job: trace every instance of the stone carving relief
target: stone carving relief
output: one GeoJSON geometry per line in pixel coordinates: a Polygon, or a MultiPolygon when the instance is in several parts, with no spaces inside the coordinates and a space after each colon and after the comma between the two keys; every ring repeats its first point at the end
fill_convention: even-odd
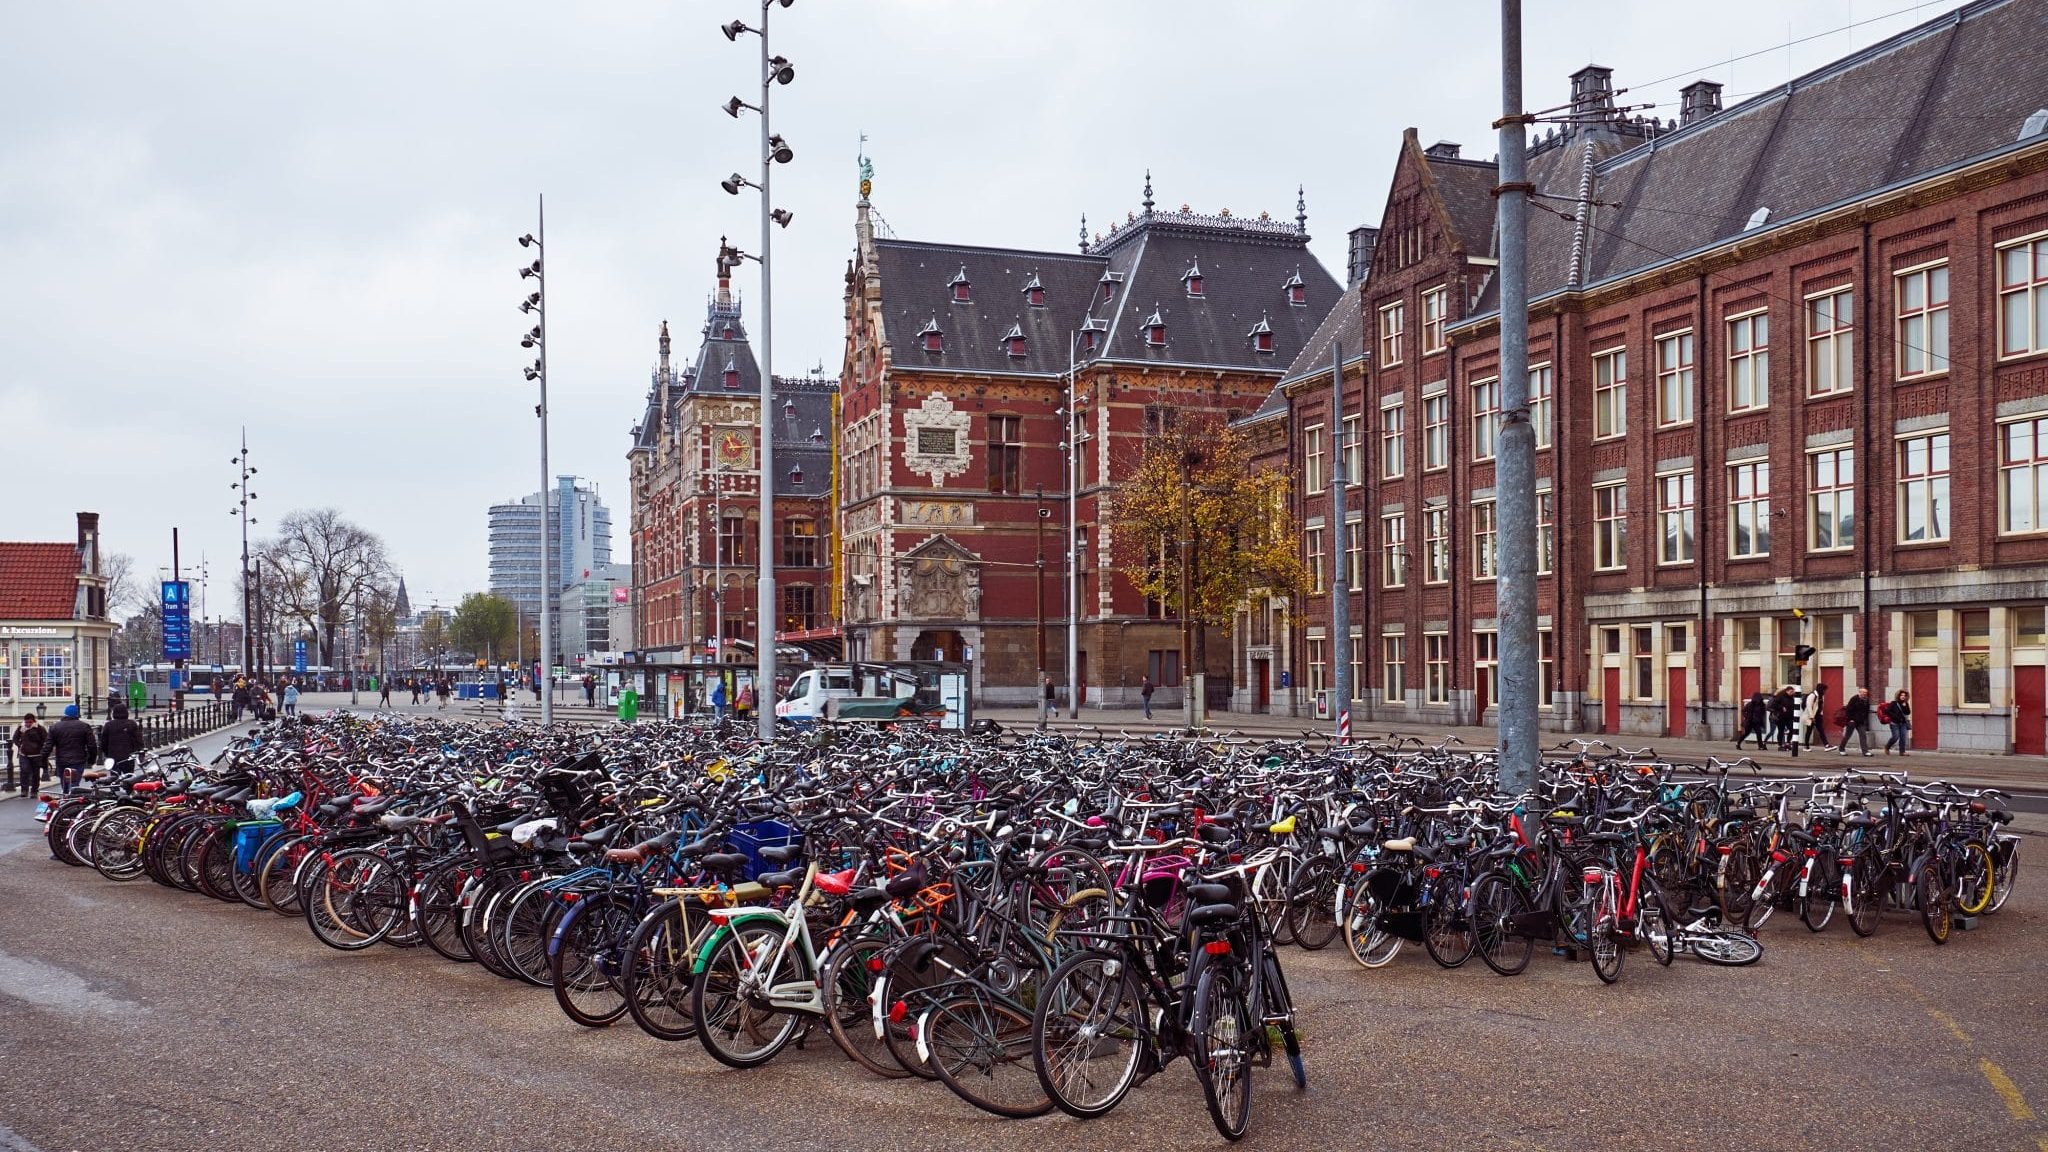
{"type": "Polygon", "coordinates": [[[934,487],[942,487],[947,479],[965,473],[968,469],[970,413],[956,409],[942,391],[933,391],[918,408],[904,412],[904,455],[906,466],[913,473],[926,477],[934,487]]]}
{"type": "Polygon", "coordinates": [[[980,563],[972,554],[948,537],[938,535],[898,559],[899,616],[904,619],[979,620],[981,601],[980,563]]]}

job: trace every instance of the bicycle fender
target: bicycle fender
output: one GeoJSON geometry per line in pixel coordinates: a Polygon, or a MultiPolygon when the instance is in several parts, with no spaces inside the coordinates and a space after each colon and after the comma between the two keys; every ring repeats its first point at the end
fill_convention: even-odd
{"type": "Polygon", "coordinates": [[[725,918],[724,922],[710,932],[698,946],[691,967],[692,975],[700,975],[719,946],[737,927],[754,922],[770,922],[780,927],[787,927],[787,923],[780,914],[766,910],[752,912],[740,912],[725,918]]]}

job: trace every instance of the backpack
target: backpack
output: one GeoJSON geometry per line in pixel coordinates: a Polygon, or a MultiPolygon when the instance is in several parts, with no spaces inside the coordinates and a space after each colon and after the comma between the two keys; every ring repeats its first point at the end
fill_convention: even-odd
{"type": "Polygon", "coordinates": [[[1877,717],[1880,722],[1888,725],[1896,722],[1893,701],[1884,701],[1879,704],[1877,711],[1877,717]]]}

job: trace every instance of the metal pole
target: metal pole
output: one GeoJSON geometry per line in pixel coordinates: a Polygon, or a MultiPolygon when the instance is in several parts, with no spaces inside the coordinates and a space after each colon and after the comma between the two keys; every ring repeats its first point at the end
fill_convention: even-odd
{"type": "Polygon", "coordinates": [[[1350,705],[1353,695],[1350,672],[1350,611],[1345,487],[1346,483],[1342,388],[1342,341],[1333,340],[1331,351],[1332,378],[1330,427],[1333,433],[1333,464],[1330,472],[1333,573],[1331,588],[1332,651],[1335,667],[1332,683],[1335,696],[1335,738],[1338,743],[1348,743],[1350,732],[1350,705]]]}
{"type": "MultiPolygon", "coordinates": [[[[171,693],[171,705],[174,710],[182,710],[183,685],[186,662],[182,657],[173,662],[174,671],[172,677],[177,686],[176,690],[171,693]]],[[[174,526],[172,530],[173,550],[172,579],[173,583],[181,581],[180,568],[179,529],[174,526]]],[[[185,605],[188,616],[187,630],[189,636],[189,602],[185,605]]]]}
{"type": "Polygon", "coordinates": [[[1525,125],[1531,118],[1523,111],[1521,0],[1501,0],[1502,117],[1497,123],[1501,182],[1498,192],[1502,427],[1495,470],[1499,519],[1499,769],[1503,786],[1518,793],[1532,787],[1539,760],[1537,702],[1540,668],[1536,623],[1534,433],[1529,414],[1526,258],[1526,205],[1530,188],[1524,171],[1525,125]]]}
{"type": "Polygon", "coordinates": [[[773,381],[770,179],[773,160],[770,151],[770,96],[774,78],[770,70],[768,19],[772,2],[764,0],[762,9],[761,46],[761,176],[760,197],[762,329],[760,399],[759,547],[757,588],[756,673],[755,694],[759,736],[765,741],[773,739],[776,720],[773,699],[776,636],[775,577],[771,553],[773,543],[774,459],[771,428],[773,381]]]}
{"type": "Polygon", "coordinates": [[[1079,417],[1076,406],[1077,394],[1077,371],[1075,359],[1078,334],[1070,331],[1069,362],[1066,401],[1066,439],[1068,447],[1067,552],[1067,635],[1066,676],[1069,719],[1078,719],[1079,668],[1078,629],[1081,608],[1081,559],[1078,543],[1078,503],[1080,470],[1079,417]]]}
{"type": "Polygon", "coordinates": [[[358,687],[360,658],[361,598],[361,589],[359,584],[354,590],[354,610],[351,630],[347,636],[348,642],[348,673],[350,681],[351,706],[359,705],[359,692],[358,687]]]}
{"type": "Polygon", "coordinates": [[[546,293],[544,193],[538,199],[538,244],[542,266],[539,289],[542,295],[540,326],[542,330],[539,383],[540,459],[541,478],[540,503],[541,530],[539,668],[542,687],[541,704],[541,722],[544,727],[552,725],[553,686],[551,673],[552,631],[551,601],[553,581],[549,573],[557,566],[550,544],[550,500],[548,452],[546,319],[548,310],[546,293]]]}
{"type": "Polygon", "coordinates": [[[1036,491],[1035,525],[1036,529],[1035,573],[1036,579],[1036,675],[1033,683],[1041,729],[1053,710],[1053,703],[1047,700],[1045,691],[1048,681],[1046,669],[1047,633],[1046,626],[1044,528],[1050,511],[1045,507],[1043,486],[1039,486],[1036,491]]]}
{"type": "Polygon", "coordinates": [[[1178,609],[1180,620],[1180,676],[1186,729],[1193,730],[1197,724],[1198,712],[1193,690],[1195,681],[1190,672],[1191,645],[1190,640],[1191,600],[1189,544],[1193,526],[1188,492],[1192,482],[1190,461],[1184,448],[1181,459],[1183,475],[1182,492],[1183,520],[1179,543],[1179,564],[1180,594],[1178,609]]]}

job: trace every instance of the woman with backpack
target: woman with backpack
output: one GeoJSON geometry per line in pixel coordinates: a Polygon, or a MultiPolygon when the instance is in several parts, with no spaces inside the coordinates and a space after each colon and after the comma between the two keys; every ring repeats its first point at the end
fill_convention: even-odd
{"type": "Polygon", "coordinates": [[[1740,713],[1742,728],[1734,747],[1741,749],[1749,738],[1755,737],[1759,751],[1764,747],[1765,727],[1768,711],[1768,702],[1761,692],[1755,692],[1742,706],[1740,713]]]}
{"type": "Polygon", "coordinates": [[[1795,691],[1790,685],[1781,687],[1771,699],[1769,709],[1772,726],[1772,737],[1779,751],[1790,751],[1797,736],[1797,724],[1798,708],[1795,691]]]}
{"type": "Polygon", "coordinates": [[[1889,725],[1890,736],[1884,748],[1885,754],[1889,755],[1894,744],[1898,747],[1899,753],[1903,758],[1907,751],[1911,712],[1908,691],[1899,690],[1893,699],[1881,704],[1878,711],[1880,721],[1889,725]]]}

